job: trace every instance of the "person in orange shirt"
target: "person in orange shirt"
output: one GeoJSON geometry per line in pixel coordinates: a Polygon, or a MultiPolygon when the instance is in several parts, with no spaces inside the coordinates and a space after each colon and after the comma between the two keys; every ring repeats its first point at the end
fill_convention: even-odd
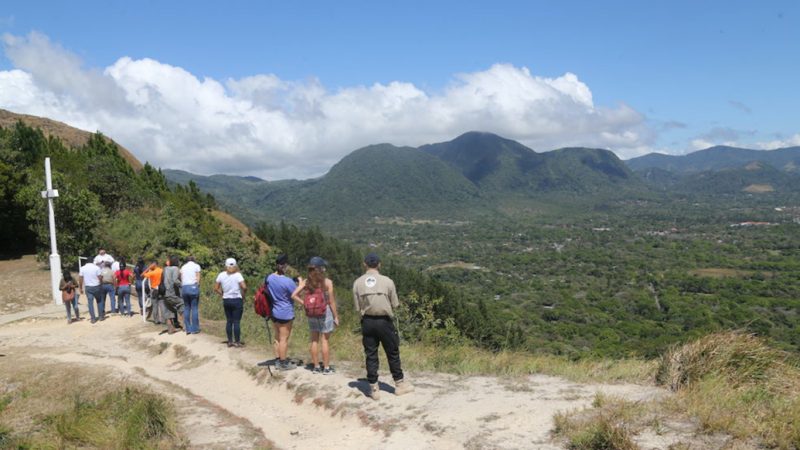
{"type": "Polygon", "coordinates": [[[147,314],[147,318],[152,317],[154,324],[163,324],[163,310],[159,305],[164,302],[159,301],[158,288],[162,277],[163,269],[159,267],[157,261],[153,261],[147,269],[141,274],[150,281],[148,282],[150,289],[149,295],[151,300],[151,305],[147,314]]]}

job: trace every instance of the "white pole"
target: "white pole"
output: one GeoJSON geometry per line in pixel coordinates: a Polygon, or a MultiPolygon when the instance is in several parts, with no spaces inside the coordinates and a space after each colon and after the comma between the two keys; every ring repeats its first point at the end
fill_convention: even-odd
{"type": "Polygon", "coordinates": [[[53,199],[58,197],[58,191],[52,188],[52,184],[50,163],[50,159],[48,156],[45,161],[46,191],[41,192],[43,198],[47,198],[48,203],[49,226],[51,247],[50,262],[52,297],[56,305],[63,304],[60,293],[59,287],[61,276],[61,261],[57,249],[56,233],[55,224],[53,199]]]}
{"type": "Polygon", "coordinates": [[[141,298],[141,310],[142,322],[146,324],[146,316],[145,312],[146,308],[146,298],[149,296],[146,293],[146,289],[150,286],[149,278],[145,277],[143,281],[142,292],[143,298],[141,298]]]}

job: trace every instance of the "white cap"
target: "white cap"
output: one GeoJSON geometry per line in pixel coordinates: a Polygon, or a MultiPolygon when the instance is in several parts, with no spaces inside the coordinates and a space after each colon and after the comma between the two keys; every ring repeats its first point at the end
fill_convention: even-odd
{"type": "Polygon", "coordinates": [[[225,262],[225,266],[228,267],[233,267],[237,265],[237,263],[235,259],[233,258],[227,258],[225,262]]]}

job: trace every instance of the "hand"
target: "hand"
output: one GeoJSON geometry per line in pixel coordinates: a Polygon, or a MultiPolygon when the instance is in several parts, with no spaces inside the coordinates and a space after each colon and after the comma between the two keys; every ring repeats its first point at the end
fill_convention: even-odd
{"type": "Polygon", "coordinates": [[[338,317],[334,317],[334,322],[335,326],[339,326],[339,319],[338,317]]]}

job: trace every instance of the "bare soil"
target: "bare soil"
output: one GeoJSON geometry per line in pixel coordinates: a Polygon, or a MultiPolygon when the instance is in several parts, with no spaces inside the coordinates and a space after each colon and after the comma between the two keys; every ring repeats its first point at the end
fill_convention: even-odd
{"type": "MultiPolygon", "coordinates": [[[[589,407],[598,392],[635,401],[650,401],[670,394],[653,386],[581,384],[550,376],[538,375],[516,378],[407,372],[407,378],[415,387],[415,392],[395,397],[391,383],[381,383],[381,397],[377,402],[365,396],[367,385],[362,364],[340,362],[334,375],[317,375],[303,368],[280,372],[256,365],[268,356],[252,349],[227,348],[217,337],[207,335],[161,334],[161,328],[136,318],[114,316],[92,325],[88,320],[67,324],[61,309],[50,307],[50,312],[0,325],[0,361],[6,369],[39,361],[43,371],[60,364],[109,372],[120,379],[147,385],[171,398],[178,409],[180,431],[192,448],[291,448],[405,449],[414,448],[447,449],[516,449],[521,448],[556,449],[564,446],[551,437],[554,413],[589,407]]],[[[49,277],[30,259],[0,263],[1,280],[20,287],[16,290],[7,289],[0,293],[0,311],[19,311],[22,297],[26,306],[47,305],[49,277]]],[[[691,439],[692,430],[664,430],[642,433],[638,442],[643,448],[666,448],[677,442],[691,439]]],[[[391,380],[387,373],[381,372],[382,380],[391,380]]],[[[85,313],[85,297],[80,308],[85,313]]]]}

